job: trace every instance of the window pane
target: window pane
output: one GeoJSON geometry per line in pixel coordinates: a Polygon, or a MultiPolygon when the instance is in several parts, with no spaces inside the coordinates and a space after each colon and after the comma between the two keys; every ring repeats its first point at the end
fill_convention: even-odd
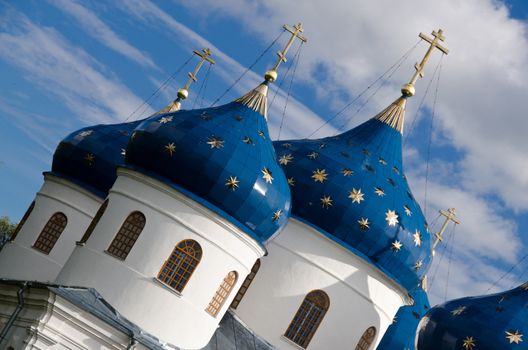
{"type": "Polygon", "coordinates": [[[216,317],[236,282],[238,274],[234,271],[230,271],[224,279],[222,283],[216,292],[214,296],[206,309],[207,312],[214,317],[216,317]]]}
{"type": "Polygon", "coordinates": [[[184,288],[201,259],[202,255],[202,251],[200,245],[195,240],[184,240],[179,243],[165,262],[158,275],[159,280],[173,288],[179,292],[181,292],[184,288]]]}
{"type": "Polygon", "coordinates": [[[33,246],[33,248],[37,249],[45,254],[49,254],[53,248],[67,224],[67,220],[66,216],[62,213],[58,212],[53,215],[48,221],[33,246]]]}
{"type": "Polygon", "coordinates": [[[320,290],[316,290],[309,293],[304,299],[288,328],[285,334],[286,337],[305,349],[306,348],[322,321],[329,307],[329,299],[327,294],[320,290]]]}
{"type": "Polygon", "coordinates": [[[125,221],[122,225],[116,236],[112,242],[107,250],[107,252],[121,259],[125,260],[139,236],[145,225],[146,220],[144,215],[140,212],[136,211],[131,214],[127,217],[125,221]]]}
{"type": "Polygon", "coordinates": [[[236,309],[244,296],[246,292],[253,280],[260,267],[260,259],[257,259],[257,260],[253,266],[249,275],[247,276],[238,292],[230,306],[231,308],[236,309]]]}

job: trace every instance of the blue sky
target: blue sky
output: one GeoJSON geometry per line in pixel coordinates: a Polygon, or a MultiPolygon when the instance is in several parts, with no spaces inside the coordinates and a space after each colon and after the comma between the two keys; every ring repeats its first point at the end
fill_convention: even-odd
{"type": "MultiPolygon", "coordinates": [[[[207,66],[201,73],[184,108],[208,106],[254,61],[280,32],[282,23],[303,22],[309,42],[303,45],[280,138],[307,137],[377,78],[418,41],[417,34],[442,27],[446,35],[446,44],[452,51],[442,62],[442,71],[432,137],[427,194],[427,217],[433,223],[438,208],[457,207],[463,224],[457,228],[451,264],[447,252],[437,254],[438,271],[433,265],[433,300],[443,300],[449,274],[448,297],[483,293],[513,265],[522,259],[527,247],[524,225],[528,223],[528,158],[524,134],[528,124],[523,113],[527,90],[528,39],[527,34],[528,4],[523,0],[503,2],[490,0],[446,1],[389,1],[334,1],[322,6],[314,0],[302,3],[275,0],[264,3],[238,0],[163,1],[155,2],[132,0],[116,2],[50,0],[2,1],[0,9],[0,213],[18,221],[42,183],[42,172],[50,169],[53,151],[62,137],[83,126],[141,118],[169,103],[193,66],[189,64],[144,108],[132,115],[133,111],[190,57],[193,49],[210,47],[217,62],[211,69],[205,92],[197,101],[197,93],[206,75],[207,66]]],[[[423,79],[417,83],[417,96],[409,102],[406,131],[410,136],[404,151],[407,175],[417,199],[423,204],[433,93],[426,96],[424,108],[415,112],[441,55],[435,53],[423,79]],[[415,115],[419,116],[415,128],[410,130],[415,115]]],[[[413,65],[427,49],[422,42],[392,76],[370,90],[379,91],[368,99],[370,92],[316,134],[321,137],[354,126],[372,116],[398,96],[399,88],[413,73],[413,65]]],[[[272,63],[279,46],[274,46],[219,103],[227,102],[257,84],[262,74],[272,63]]],[[[270,111],[270,132],[277,137],[290,80],[287,76],[270,111]]],[[[527,278],[528,261],[523,262],[496,285],[505,288],[527,278]]],[[[281,70],[283,78],[291,60],[281,70]]],[[[294,44],[290,57],[298,50],[294,44]]]]}

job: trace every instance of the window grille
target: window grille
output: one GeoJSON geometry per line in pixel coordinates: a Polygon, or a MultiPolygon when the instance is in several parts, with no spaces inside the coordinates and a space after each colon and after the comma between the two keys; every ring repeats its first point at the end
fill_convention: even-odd
{"type": "Polygon", "coordinates": [[[260,259],[257,259],[251,270],[251,271],[242,284],[239,290],[230,306],[231,308],[236,309],[244,296],[247,290],[251,284],[255,276],[259,269],[261,264],[260,259]]]}
{"type": "Polygon", "coordinates": [[[320,290],[315,290],[307,294],[285,333],[285,337],[289,339],[301,347],[306,348],[310,342],[317,329],[321,323],[323,318],[328,310],[330,301],[328,295],[324,292],[320,290]]]}
{"type": "Polygon", "coordinates": [[[237,274],[235,271],[231,271],[224,279],[222,283],[217,290],[214,296],[206,309],[207,312],[215,318],[225,302],[237,280],[237,274]]]}
{"type": "Polygon", "coordinates": [[[368,350],[370,346],[373,342],[375,338],[376,334],[376,328],[374,327],[369,327],[363,334],[358,344],[355,349],[356,350],[368,350]]]}
{"type": "Polygon", "coordinates": [[[202,250],[198,242],[190,239],[182,241],[175,247],[170,256],[165,262],[158,275],[158,279],[165,284],[179,292],[182,292],[199,263],[202,256],[202,250]]]}
{"type": "Polygon", "coordinates": [[[107,250],[108,253],[116,257],[125,260],[142,231],[145,225],[146,220],[144,215],[140,211],[135,211],[128,216],[124,222],[107,250]]]}
{"type": "Polygon", "coordinates": [[[45,254],[49,254],[58,240],[60,236],[67,224],[67,217],[62,212],[58,212],[53,214],[44,227],[33,246],[36,249],[40,251],[45,254]]]}

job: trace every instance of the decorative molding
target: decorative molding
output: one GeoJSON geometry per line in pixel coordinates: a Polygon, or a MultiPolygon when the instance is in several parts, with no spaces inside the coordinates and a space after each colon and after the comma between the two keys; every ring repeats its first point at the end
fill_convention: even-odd
{"type": "Polygon", "coordinates": [[[398,131],[403,134],[403,130],[405,117],[405,112],[406,100],[404,97],[400,97],[389,106],[377,115],[374,118],[390,126],[398,131]]]}
{"type": "Polygon", "coordinates": [[[265,83],[263,83],[258,86],[252,90],[234,101],[244,105],[262,115],[267,121],[267,101],[268,85],[265,83]]]}

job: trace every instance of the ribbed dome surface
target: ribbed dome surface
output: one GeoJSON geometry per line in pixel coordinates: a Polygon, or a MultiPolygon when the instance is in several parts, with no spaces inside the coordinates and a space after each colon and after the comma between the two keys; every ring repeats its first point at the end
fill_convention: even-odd
{"type": "Polygon", "coordinates": [[[421,318],[426,314],[430,307],[429,301],[426,293],[421,287],[409,292],[414,301],[414,305],[403,306],[399,309],[393,320],[393,323],[389,326],[377,348],[377,350],[407,350],[414,349],[416,331],[421,318]]]}
{"type": "Polygon", "coordinates": [[[518,287],[509,291],[481,297],[469,297],[451,301],[433,308],[429,311],[420,323],[417,335],[417,350],[507,350],[511,349],[520,350],[528,349],[528,288],[528,282],[518,287]]]}
{"type": "Polygon", "coordinates": [[[196,110],[183,110],[156,116],[146,120],[136,128],[127,148],[126,161],[128,165],[160,180],[202,203],[226,218],[262,244],[286,224],[290,209],[290,193],[284,173],[276,161],[276,157],[269,135],[265,116],[267,85],[262,84],[243,98],[219,107],[196,110]]]}
{"type": "Polygon", "coordinates": [[[52,173],[76,183],[82,187],[103,198],[107,195],[116,178],[116,167],[124,164],[125,149],[133,129],[142,121],[133,121],[133,122],[110,125],[97,125],[84,128],[72,133],[60,142],[53,156],[52,173]]]}
{"type": "Polygon", "coordinates": [[[402,167],[402,138],[401,131],[406,99],[400,98],[374,118],[341,135],[314,140],[299,140],[274,142],[278,158],[288,178],[292,194],[292,215],[314,226],[324,234],[378,267],[409,291],[416,288],[429,267],[431,259],[431,241],[421,209],[411,193],[402,167]]]}

